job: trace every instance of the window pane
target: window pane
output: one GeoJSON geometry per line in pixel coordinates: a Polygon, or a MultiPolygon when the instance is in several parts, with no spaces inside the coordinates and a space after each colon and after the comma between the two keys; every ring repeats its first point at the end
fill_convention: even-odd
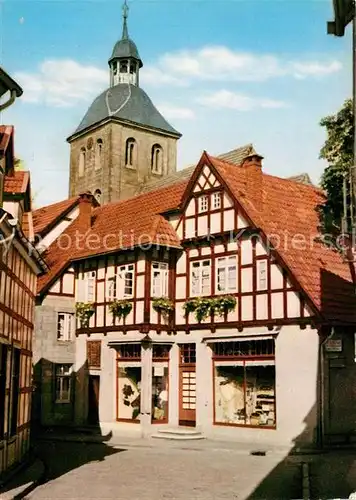
{"type": "Polygon", "coordinates": [[[141,367],[119,367],[118,374],[118,419],[138,420],[140,415],[140,400],[141,378],[141,367]]]}
{"type": "Polygon", "coordinates": [[[161,420],[168,420],[168,364],[160,362],[154,364],[152,372],[152,420],[158,421],[161,420]]]}
{"type": "Polygon", "coordinates": [[[214,383],[215,389],[215,420],[219,423],[245,424],[245,406],[244,383],[244,366],[234,366],[232,363],[232,366],[215,366],[215,379],[214,383]]]}

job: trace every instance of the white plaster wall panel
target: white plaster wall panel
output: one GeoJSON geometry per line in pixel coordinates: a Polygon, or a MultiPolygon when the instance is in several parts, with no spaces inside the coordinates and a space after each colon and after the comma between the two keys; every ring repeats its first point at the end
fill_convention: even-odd
{"type": "MultiPolygon", "coordinates": [[[[125,323],[128,324],[133,324],[134,320],[134,309],[133,307],[131,311],[126,318],[125,323]]],[[[120,323],[121,325],[122,323],[122,319],[120,323]]]]}
{"type": "Polygon", "coordinates": [[[253,272],[252,268],[242,268],[241,271],[241,282],[240,286],[241,288],[241,292],[252,292],[253,290],[253,272]]]}
{"type": "Polygon", "coordinates": [[[189,257],[197,257],[199,254],[197,249],[191,249],[189,252],[189,257]]]}
{"type": "Polygon", "coordinates": [[[231,210],[224,211],[223,216],[223,230],[226,231],[233,230],[235,227],[235,212],[233,209],[231,210]]]}
{"type": "Polygon", "coordinates": [[[181,274],[186,272],[186,254],[184,251],[179,257],[177,261],[176,269],[176,273],[181,274]]]}
{"type": "Polygon", "coordinates": [[[230,251],[237,252],[238,250],[238,243],[236,241],[232,241],[227,244],[227,249],[230,253],[230,251]]]}
{"type": "Polygon", "coordinates": [[[211,248],[207,246],[205,247],[201,247],[201,254],[205,256],[208,255],[212,254],[211,253],[211,248]]]}
{"type": "Polygon", "coordinates": [[[193,219],[186,219],[185,224],[185,238],[193,238],[195,235],[195,220],[193,219]]]}
{"type": "Polygon", "coordinates": [[[114,256],[109,256],[108,259],[108,270],[110,267],[114,267],[115,265],[115,260],[114,256]]]}
{"type": "Polygon", "coordinates": [[[256,255],[258,256],[265,255],[267,254],[265,246],[261,241],[261,240],[258,239],[256,242],[256,247],[255,245],[256,251],[256,255]]]}
{"type": "Polygon", "coordinates": [[[136,302],[136,323],[142,323],[144,319],[144,302],[142,301],[138,301],[140,302],[136,302]]]}
{"type": "Polygon", "coordinates": [[[140,257],[137,261],[137,272],[140,273],[145,271],[145,261],[144,257],[140,257]]]}
{"type": "Polygon", "coordinates": [[[203,216],[198,217],[198,226],[197,230],[198,236],[208,235],[208,217],[209,216],[205,215],[203,216]]]}
{"type": "Polygon", "coordinates": [[[95,314],[93,314],[90,319],[89,323],[89,327],[92,328],[96,327],[95,326],[95,314]]]}
{"type": "Polygon", "coordinates": [[[106,326],[112,325],[113,323],[113,316],[109,309],[109,307],[107,304],[106,309],[106,326]]]}
{"type": "Polygon", "coordinates": [[[108,265],[106,274],[106,278],[107,278],[111,277],[115,275],[115,267],[112,261],[108,265]]]}
{"type": "Polygon", "coordinates": [[[300,317],[300,302],[299,297],[297,293],[293,291],[291,291],[287,293],[287,314],[289,318],[296,318],[300,317]]]}
{"type": "Polygon", "coordinates": [[[241,215],[238,215],[237,219],[238,229],[239,229],[243,228],[248,227],[249,224],[247,222],[241,215]]]}
{"type": "Polygon", "coordinates": [[[97,302],[104,302],[105,300],[105,282],[98,282],[97,285],[97,302]]]}
{"type": "Polygon", "coordinates": [[[220,323],[224,322],[224,316],[220,316],[216,314],[215,316],[214,314],[214,322],[216,323],[220,323]]]}
{"type": "Polygon", "coordinates": [[[103,327],[104,325],[104,316],[105,306],[97,306],[96,311],[97,319],[96,317],[96,322],[98,327],[103,327]]]}
{"type": "Polygon", "coordinates": [[[225,250],[224,245],[219,244],[214,246],[214,252],[215,254],[225,252],[225,250]]]}
{"type": "Polygon", "coordinates": [[[63,277],[63,293],[72,294],[74,290],[74,276],[75,275],[66,273],[63,277]]]}
{"type": "Polygon", "coordinates": [[[294,325],[283,327],[276,340],[276,382],[277,424],[278,432],[287,439],[292,440],[297,437],[307,442],[311,442],[317,421],[317,403],[318,351],[318,337],[317,332],[308,327],[304,331],[294,325]]]}
{"type": "Polygon", "coordinates": [[[186,209],[185,214],[186,216],[190,216],[195,215],[195,198],[192,198],[189,202],[186,209]]]}
{"type": "MultiPolygon", "coordinates": [[[[209,176],[211,172],[210,168],[206,165],[205,165],[202,171],[205,175],[207,177],[209,176]]],[[[199,178],[202,182],[204,179],[204,177],[203,179],[201,175],[199,178]]]]}
{"type": "Polygon", "coordinates": [[[172,215],[174,216],[170,216],[168,219],[173,228],[176,229],[180,219],[180,215],[172,215]]]}
{"type": "Polygon", "coordinates": [[[241,309],[242,309],[241,313],[242,317],[242,321],[251,321],[253,318],[253,301],[252,296],[244,296],[246,297],[241,297],[241,309]]]}
{"type": "Polygon", "coordinates": [[[186,297],[186,278],[184,277],[177,277],[176,280],[176,298],[179,299],[185,299],[186,297]]]}
{"type": "Polygon", "coordinates": [[[250,239],[244,239],[240,241],[241,257],[241,265],[252,264],[253,257],[252,252],[252,243],[250,239]]]}
{"type": "Polygon", "coordinates": [[[176,323],[179,324],[184,324],[185,322],[185,312],[183,308],[183,304],[179,303],[177,304],[176,305],[176,310],[175,308],[176,314],[176,323]]]}
{"type": "Polygon", "coordinates": [[[196,184],[193,190],[194,193],[195,191],[195,193],[200,191],[200,187],[196,184]]]}
{"type": "Polygon", "coordinates": [[[236,299],[237,301],[235,310],[228,313],[227,317],[227,321],[231,322],[235,322],[238,321],[238,300],[240,299],[236,299]]]}
{"type": "Polygon", "coordinates": [[[152,306],[152,301],[150,304],[150,322],[154,324],[157,324],[158,322],[158,313],[154,310],[152,306]]]}
{"type": "Polygon", "coordinates": [[[211,224],[210,228],[210,232],[213,233],[220,233],[221,231],[221,214],[219,213],[212,213],[210,217],[210,224],[211,224]]]}
{"type": "Polygon", "coordinates": [[[136,297],[139,298],[143,298],[144,296],[144,292],[145,276],[143,275],[141,275],[136,277],[136,297]]]}
{"type": "Polygon", "coordinates": [[[54,293],[59,293],[60,291],[60,281],[57,281],[49,290],[49,292],[54,293]]]}
{"type": "Polygon", "coordinates": [[[272,318],[274,319],[283,318],[284,314],[283,299],[283,293],[279,292],[277,292],[271,294],[271,310],[272,318]]]}
{"type": "Polygon", "coordinates": [[[281,268],[276,264],[271,264],[271,289],[282,289],[283,287],[283,274],[281,268]]]}
{"type": "Polygon", "coordinates": [[[286,286],[287,288],[291,288],[292,286],[292,285],[289,279],[287,278],[286,282],[286,286]]]}
{"type": "Polygon", "coordinates": [[[182,239],[183,237],[183,227],[182,223],[179,223],[178,228],[177,226],[176,232],[178,236],[179,239],[182,239]]]}
{"type": "Polygon", "coordinates": [[[102,258],[101,258],[98,263],[98,267],[97,276],[98,279],[103,279],[105,278],[106,268],[106,264],[104,259],[102,258]]]}
{"type": "Polygon", "coordinates": [[[256,298],[256,319],[259,320],[267,319],[268,317],[268,297],[267,293],[262,295],[257,295],[256,298]]]}
{"type": "Polygon", "coordinates": [[[214,173],[210,173],[208,177],[208,180],[211,185],[214,185],[216,181],[216,177],[212,174],[214,173]]]}
{"type": "Polygon", "coordinates": [[[223,199],[223,204],[224,208],[232,207],[234,206],[233,202],[230,197],[229,197],[227,193],[224,192],[223,199]]]}

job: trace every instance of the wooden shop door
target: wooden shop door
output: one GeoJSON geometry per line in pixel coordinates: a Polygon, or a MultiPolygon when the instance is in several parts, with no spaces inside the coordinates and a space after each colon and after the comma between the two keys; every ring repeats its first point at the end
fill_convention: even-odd
{"type": "Polygon", "coordinates": [[[89,389],[88,398],[88,424],[95,425],[99,423],[99,404],[100,382],[100,376],[94,375],[89,375],[89,382],[88,391],[89,389]]]}
{"type": "Polygon", "coordinates": [[[196,355],[195,344],[185,344],[180,346],[179,384],[179,425],[192,426],[194,427],[196,423],[196,355]]]}

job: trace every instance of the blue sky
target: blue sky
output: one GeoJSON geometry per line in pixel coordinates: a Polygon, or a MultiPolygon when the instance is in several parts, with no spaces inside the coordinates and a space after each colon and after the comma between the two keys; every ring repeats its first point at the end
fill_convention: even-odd
{"type": "MultiPolygon", "coordinates": [[[[196,162],[204,149],[214,155],[252,141],[264,158],[264,170],[275,175],[288,176],[307,171],[316,183],[325,164],[317,158],[324,139],[324,132],[319,125],[320,118],[336,111],[351,93],[351,28],[343,39],[326,35],[326,22],[332,18],[332,0],[228,0],[129,0],[129,34],[137,44],[144,66],[141,72],[141,85],[171,124],[183,134],[178,146],[178,169],[196,162]]],[[[69,146],[65,140],[75,129],[94,97],[107,87],[109,78],[107,62],[114,44],[121,35],[121,1],[113,0],[0,0],[0,64],[23,85],[24,96],[0,116],[0,122],[14,124],[16,128],[16,153],[31,171],[37,207],[68,197],[69,146]]]]}

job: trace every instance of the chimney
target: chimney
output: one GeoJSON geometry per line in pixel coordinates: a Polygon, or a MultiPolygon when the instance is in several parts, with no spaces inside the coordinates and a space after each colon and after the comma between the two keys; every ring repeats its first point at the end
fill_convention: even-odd
{"type": "Polygon", "coordinates": [[[261,211],[263,202],[262,195],[263,197],[263,190],[262,167],[262,163],[263,157],[257,153],[253,153],[245,158],[242,166],[245,170],[246,186],[246,197],[249,202],[253,205],[256,210],[261,211]]]}
{"type": "Polygon", "coordinates": [[[83,231],[84,232],[88,231],[91,227],[91,221],[93,201],[94,197],[90,192],[86,192],[79,195],[79,211],[78,220],[83,231]]]}

